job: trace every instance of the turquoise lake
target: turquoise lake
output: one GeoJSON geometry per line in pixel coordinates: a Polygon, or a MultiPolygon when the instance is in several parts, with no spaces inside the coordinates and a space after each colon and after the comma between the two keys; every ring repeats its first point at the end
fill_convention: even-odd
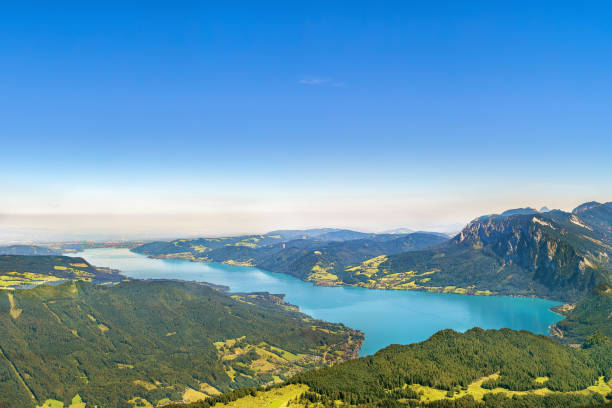
{"type": "Polygon", "coordinates": [[[121,270],[124,275],[138,279],[176,279],[205,282],[229,286],[232,292],[245,292],[266,291],[272,293],[284,293],[286,301],[298,306],[302,312],[319,319],[342,323],[365,333],[365,343],[361,353],[371,354],[390,344],[406,344],[425,340],[437,331],[448,328],[464,331],[475,326],[487,329],[511,328],[528,330],[535,333],[547,334],[549,326],[559,321],[562,317],[550,311],[551,307],[561,303],[542,299],[484,296],[471,296],[410,291],[377,290],[348,287],[319,287],[286,275],[264,271],[257,268],[199,263],[181,260],[165,260],[151,259],[124,249],[89,249],[73,255],[84,257],[91,264],[121,270]]]}

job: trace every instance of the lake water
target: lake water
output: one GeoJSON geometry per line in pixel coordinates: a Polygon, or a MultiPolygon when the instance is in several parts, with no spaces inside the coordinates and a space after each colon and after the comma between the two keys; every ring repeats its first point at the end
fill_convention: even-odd
{"type": "Polygon", "coordinates": [[[487,329],[511,328],[528,330],[535,333],[547,334],[549,326],[559,321],[562,317],[550,311],[551,307],[561,303],[542,299],[526,298],[472,296],[408,291],[381,290],[347,287],[320,287],[283,274],[273,273],[250,267],[231,266],[222,264],[209,264],[180,260],[167,260],[151,259],[124,249],[105,248],[101,249],[89,249],[71,256],[82,256],[91,264],[120,270],[128,277],[140,279],[176,279],[206,282],[229,286],[232,292],[246,292],[263,291],[286,294],[286,302],[299,306],[301,311],[316,318],[332,322],[338,322],[365,332],[365,343],[361,353],[371,354],[390,344],[406,344],[424,340],[439,330],[449,328],[459,331],[464,331],[475,326],[487,329]]]}

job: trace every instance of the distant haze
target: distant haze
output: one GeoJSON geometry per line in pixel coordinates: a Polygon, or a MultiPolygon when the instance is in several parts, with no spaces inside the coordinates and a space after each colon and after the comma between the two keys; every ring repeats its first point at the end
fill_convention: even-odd
{"type": "MultiPolygon", "coordinates": [[[[467,222],[481,215],[501,212],[509,208],[525,206],[533,203],[492,203],[476,208],[477,203],[458,201],[450,204],[433,202],[429,203],[375,202],[348,200],[317,205],[310,203],[281,206],[271,204],[269,210],[262,204],[250,207],[219,209],[210,209],[206,212],[166,213],[102,213],[8,214],[0,215],[0,242],[15,242],[73,240],[164,239],[184,237],[232,235],[254,233],[263,233],[276,229],[297,229],[323,227],[345,228],[369,232],[380,232],[401,228],[452,233],[459,231],[467,222]]],[[[563,206],[556,205],[568,211],[583,201],[573,201],[563,206]]],[[[532,206],[543,206],[538,202],[532,206]]]]}
{"type": "Polygon", "coordinates": [[[377,232],[400,227],[416,230],[456,231],[475,216],[523,206],[569,209],[587,200],[612,200],[612,124],[610,120],[612,8],[592,3],[548,2],[395,2],[392,7],[374,2],[181,2],[175,5],[168,2],[81,2],[68,7],[52,2],[13,2],[0,4],[2,61],[0,73],[0,238],[5,241],[92,238],[148,238],[264,232],[275,228],[340,227],[377,232]]]}

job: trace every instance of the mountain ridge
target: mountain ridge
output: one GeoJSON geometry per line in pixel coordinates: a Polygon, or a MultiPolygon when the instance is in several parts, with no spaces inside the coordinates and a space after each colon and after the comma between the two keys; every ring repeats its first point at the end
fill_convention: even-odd
{"type": "Polygon", "coordinates": [[[378,265],[378,277],[410,271],[423,279],[405,279],[401,285],[409,284],[432,290],[447,286],[462,287],[468,294],[483,291],[505,295],[537,296],[563,300],[575,300],[589,292],[599,283],[610,281],[610,257],[612,249],[604,232],[591,226],[587,220],[578,219],[577,215],[556,210],[542,214],[517,214],[508,216],[496,215],[480,217],[472,221],[455,237],[438,248],[390,256],[386,261],[378,265]]]}
{"type": "Polygon", "coordinates": [[[318,229],[305,235],[292,230],[283,236],[290,238],[312,236],[307,238],[284,241],[282,235],[224,238],[223,245],[197,253],[194,249],[207,243],[206,239],[145,244],[132,250],[156,257],[172,257],[208,262],[222,262],[256,266],[275,272],[285,273],[319,285],[336,286],[345,285],[381,289],[418,290],[464,294],[487,295],[535,296],[565,301],[575,301],[588,293],[601,283],[610,282],[612,274],[612,205],[593,202],[580,205],[571,213],[558,210],[540,212],[530,207],[507,210],[501,213],[478,217],[466,225],[460,233],[448,240],[431,238],[435,234],[369,234],[331,229],[318,229]]]}
{"type": "MultiPolygon", "coordinates": [[[[320,240],[316,238],[308,238],[285,240],[276,231],[270,235],[246,236],[219,238],[202,238],[191,240],[179,240],[167,242],[155,242],[132,248],[134,252],[160,258],[176,258],[207,262],[219,262],[260,267],[275,272],[286,273],[304,280],[310,280],[320,284],[333,285],[335,280],[341,279],[345,274],[345,268],[352,264],[386,253],[399,253],[405,251],[423,249],[438,245],[449,239],[436,233],[388,234],[369,234],[358,239],[329,240],[329,235],[323,236],[328,240],[320,240]]],[[[351,238],[355,235],[342,232],[342,237],[351,238]]],[[[293,238],[297,235],[293,232],[288,237],[293,238]]]]}
{"type": "Polygon", "coordinates": [[[31,245],[19,244],[14,244],[16,245],[0,246],[0,255],[61,255],[61,252],[44,246],[31,245]]]}

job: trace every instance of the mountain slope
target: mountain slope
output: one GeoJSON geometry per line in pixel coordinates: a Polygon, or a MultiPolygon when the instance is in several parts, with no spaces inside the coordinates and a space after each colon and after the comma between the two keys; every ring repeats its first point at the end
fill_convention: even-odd
{"type": "Polygon", "coordinates": [[[184,391],[204,397],[199,392],[212,394],[235,387],[268,383],[305,368],[352,357],[361,344],[361,334],[339,325],[313,320],[283,303],[280,297],[264,294],[226,295],[203,284],[169,281],[127,281],[114,286],[91,285],[85,282],[70,282],[57,286],[39,286],[31,290],[0,291],[0,405],[30,407],[49,399],[68,402],[78,393],[89,406],[130,406],[127,401],[141,397],[154,404],[163,399],[182,400],[184,391]]]}
{"type": "Polygon", "coordinates": [[[221,408],[289,406],[297,408],[311,407],[324,408],[422,407],[487,408],[539,408],[600,406],[612,398],[612,340],[604,336],[594,336],[581,348],[567,347],[548,338],[522,331],[502,330],[485,330],[474,328],[462,334],[447,329],[437,333],[424,342],[405,346],[392,345],[371,356],[349,361],[325,368],[300,373],[290,379],[286,385],[269,390],[246,390],[188,406],[192,408],[221,408]],[[214,404],[229,401],[228,405],[214,404]]]}
{"type": "Polygon", "coordinates": [[[373,238],[321,244],[317,242],[293,241],[286,244],[284,249],[260,260],[256,266],[275,272],[285,273],[295,276],[301,279],[313,281],[319,284],[334,284],[338,282],[350,283],[352,274],[345,270],[351,264],[364,261],[372,257],[418,250],[438,245],[448,240],[436,235],[425,233],[414,233],[403,236],[381,235],[373,238]]]}
{"type": "Polygon", "coordinates": [[[604,241],[611,245],[612,245],[612,202],[602,204],[595,202],[591,202],[580,206],[573,210],[573,213],[583,219],[588,226],[597,231],[603,236],[604,241]]]}
{"type": "MultiPolygon", "coordinates": [[[[414,233],[405,235],[387,234],[371,234],[366,238],[339,241],[330,238],[330,234],[341,234],[345,237],[351,234],[345,231],[329,231],[325,230],[319,233],[327,240],[321,240],[312,238],[284,241],[281,237],[284,232],[274,232],[266,235],[223,238],[205,238],[190,240],[180,240],[168,242],[156,242],[136,247],[132,251],[160,258],[177,258],[208,262],[219,262],[257,266],[275,272],[286,273],[305,280],[309,280],[322,284],[334,284],[338,282],[350,281],[352,274],[345,271],[347,266],[364,261],[372,257],[428,248],[435,246],[447,241],[446,237],[430,233],[414,233]]],[[[286,236],[294,237],[292,233],[286,236]]]]}
{"type": "Polygon", "coordinates": [[[420,399],[419,391],[434,394],[434,390],[442,390],[441,399],[446,396],[461,397],[479,379],[480,393],[499,388],[496,392],[544,389],[557,392],[567,392],[583,390],[596,383],[600,375],[609,378],[612,374],[612,340],[605,338],[598,339],[582,349],[567,347],[545,337],[523,331],[503,330],[485,330],[474,328],[462,334],[447,329],[437,333],[424,342],[405,346],[391,345],[372,356],[354,360],[319,370],[301,373],[290,379],[291,383],[308,385],[311,391],[329,400],[339,399],[347,402],[362,403],[384,400],[396,393],[395,398],[420,399]]]}
{"type": "Polygon", "coordinates": [[[497,215],[481,217],[471,222],[452,240],[433,249],[399,254],[390,256],[374,268],[365,263],[352,268],[361,286],[440,291],[453,291],[457,293],[494,293],[508,295],[537,296],[566,300],[576,300],[588,293],[601,283],[610,281],[612,247],[605,242],[603,233],[590,227],[579,216],[559,211],[552,211],[544,214],[497,215]]]}

